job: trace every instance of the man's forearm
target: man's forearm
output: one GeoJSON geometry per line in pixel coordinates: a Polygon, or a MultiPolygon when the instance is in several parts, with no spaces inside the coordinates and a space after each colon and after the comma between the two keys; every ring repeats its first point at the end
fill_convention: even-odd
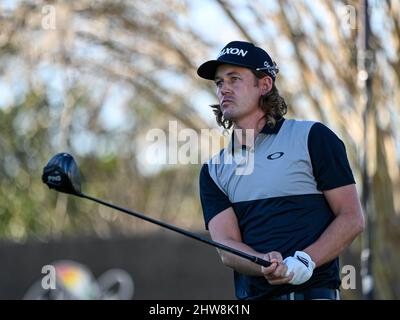
{"type": "Polygon", "coordinates": [[[360,234],[363,230],[363,220],[349,213],[343,213],[335,218],[335,219],[316,242],[303,250],[311,256],[313,261],[316,263],[316,268],[334,259],[342,253],[345,248],[349,246],[356,236],[360,234]]]}
{"type": "MultiPolygon", "coordinates": [[[[218,249],[218,252],[224,265],[232,268],[238,272],[244,274],[252,276],[263,276],[261,270],[261,266],[255,263],[223,250],[218,249]]],[[[247,245],[241,242],[233,240],[226,240],[220,242],[225,245],[255,256],[260,257],[258,258],[263,258],[264,254],[257,252],[247,245]]]]}

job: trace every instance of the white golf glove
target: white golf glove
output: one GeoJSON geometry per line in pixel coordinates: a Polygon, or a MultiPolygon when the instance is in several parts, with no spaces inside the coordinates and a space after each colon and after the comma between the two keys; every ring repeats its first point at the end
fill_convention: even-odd
{"type": "Polygon", "coordinates": [[[299,285],[305,282],[311,278],[315,265],[310,256],[306,253],[302,251],[296,251],[294,256],[288,257],[284,259],[284,263],[287,265],[288,269],[285,276],[287,276],[293,271],[294,275],[292,279],[289,283],[295,285],[299,285]]]}

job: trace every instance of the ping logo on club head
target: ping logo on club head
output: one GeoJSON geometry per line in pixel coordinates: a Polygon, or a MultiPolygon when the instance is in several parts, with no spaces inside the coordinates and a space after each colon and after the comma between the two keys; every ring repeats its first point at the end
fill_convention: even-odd
{"type": "Polygon", "coordinates": [[[267,156],[267,159],[271,160],[275,160],[281,158],[284,154],[284,152],[276,152],[274,153],[273,153],[267,156]]]}
{"type": "Polygon", "coordinates": [[[47,183],[55,184],[57,185],[61,183],[62,179],[60,175],[49,175],[47,178],[47,183]]]}

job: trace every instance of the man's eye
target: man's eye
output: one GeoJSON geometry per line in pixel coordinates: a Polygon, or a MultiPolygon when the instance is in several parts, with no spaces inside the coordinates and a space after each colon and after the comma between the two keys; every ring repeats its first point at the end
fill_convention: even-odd
{"type": "Polygon", "coordinates": [[[240,77],[236,76],[235,76],[231,78],[233,79],[231,80],[236,81],[240,79],[240,77]]]}
{"type": "Polygon", "coordinates": [[[222,81],[215,81],[215,83],[217,87],[221,87],[222,85],[222,81]]]}

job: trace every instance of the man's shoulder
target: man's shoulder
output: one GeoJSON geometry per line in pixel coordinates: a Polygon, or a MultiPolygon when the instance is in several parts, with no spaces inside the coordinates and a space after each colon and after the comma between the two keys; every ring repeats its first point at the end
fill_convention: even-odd
{"type": "Polygon", "coordinates": [[[285,135],[293,135],[304,136],[306,139],[313,128],[320,123],[316,121],[308,120],[290,119],[286,119],[284,125],[284,129],[285,135]]]}
{"type": "Polygon", "coordinates": [[[298,128],[310,128],[314,125],[317,124],[321,124],[320,122],[312,120],[291,119],[286,119],[285,121],[286,125],[291,127],[298,128]]]}
{"type": "Polygon", "coordinates": [[[220,149],[220,151],[212,156],[208,160],[203,163],[203,167],[206,166],[208,167],[214,165],[222,163],[224,158],[227,151],[227,147],[223,147],[225,148],[220,149]]]}

